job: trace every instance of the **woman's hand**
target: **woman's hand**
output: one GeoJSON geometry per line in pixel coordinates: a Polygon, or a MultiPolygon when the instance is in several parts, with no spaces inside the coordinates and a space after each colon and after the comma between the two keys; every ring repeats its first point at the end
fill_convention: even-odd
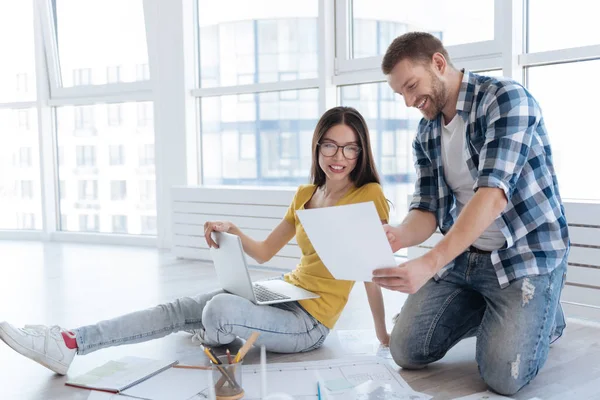
{"type": "Polygon", "coordinates": [[[219,247],[217,243],[213,240],[211,236],[212,232],[231,232],[235,226],[231,222],[225,221],[207,221],[204,225],[204,233],[206,241],[210,249],[212,247],[217,248],[219,247]]]}
{"type": "Polygon", "coordinates": [[[380,342],[383,346],[389,347],[390,337],[390,336],[387,332],[383,332],[379,333],[378,331],[377,336],[377,337],[380,342]]]}

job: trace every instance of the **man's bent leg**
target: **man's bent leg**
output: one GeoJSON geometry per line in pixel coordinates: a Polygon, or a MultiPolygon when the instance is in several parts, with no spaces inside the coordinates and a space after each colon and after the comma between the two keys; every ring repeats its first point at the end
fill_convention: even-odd
{"type": "MultiPolygon", "coordinates": [[[[512,282],[510,286],[504,289],[500,288],[494,273],[487,279],[478,279],[484,276],[474,277],[487,301],[487,306],[478,335],[476,356],[481,376],[494,391],[504,395],[512,395],[526,385],[535,377],[546,361],[551,340],[562,333],[565,323],[558,305],[563,283],[563,278],[566,268],[563,266],[546,275],[526,277],[512,282]]],[[[493,271],[491,264],[483,265],[488,261],[483,261],[479,271],[493,271]]]]}
{"type": "Polygon", "coordinates": [[[466,288],[463,284],[466,272],[468,259],[467,254],[463,254],[456,259],[456,265],[446,278],[437,282],[432,279],[425,284],[417,293],[409,296],[399,315],[392,332],[390,342],[390,351],[395,362],[403,368],[412,369],[421,368],[442,358],[448,350],[462,339],[476,334],[485,310],[485,301],[479,293],[466,288]]]}

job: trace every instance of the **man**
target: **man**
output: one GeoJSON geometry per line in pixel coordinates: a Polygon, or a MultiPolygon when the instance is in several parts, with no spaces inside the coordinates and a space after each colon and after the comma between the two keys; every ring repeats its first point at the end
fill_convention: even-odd
{"type": "Polygon", "coordinates": [[[559,300],[566,273],[567,258],[570,246],[566,221],[554,170],[550,145],[539,105],[526,89],[514,81],[481,76],[454,68],[442,43],[431,34],[412,32],[395,38],[383,58],[382,69],[392,89],[403,97],[407,106],[418,108],[423,114],[413,146],[417,180],[409,214],[398,227],[384,227],[394,251],[421,243],[432,235],[438,227],[445,237],[426,254],[396,267],[374,271],[374,281],[383,287],[410,294],[396,321],[389,344],[395,362],[404,368],[417,369],[442,358],[450,348],[462,339],[477,336],[476,358],[482,378],[496,392],[507,395],[514,394],[533,379],[546,360],[550,343],[561,335],[565,324],[559,300]]]}

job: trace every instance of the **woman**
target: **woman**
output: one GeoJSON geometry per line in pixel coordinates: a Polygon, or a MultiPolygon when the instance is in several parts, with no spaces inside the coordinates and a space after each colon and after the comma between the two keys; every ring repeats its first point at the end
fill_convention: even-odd
{"type": "MultiPolygon", "coordinates": [[[[102,348],[151,340],[179,331],[196,331],[201,341],[210,346],[226,345],[239,337],[247,339],[254,330],[261,333],[256,344],[263,345],[270,351],[288,353],[309,351],[320,347],[339,317],[346,303],[354,282],[335,280],[320,260],[296,215],[297,210],[373,201],[382,223],[387,223],[389,210],[373,160],[368,130],[364,119],[354,108],[337,107],[327,111],[317,123],[312,142],[313,154],[311,173],[312,184],[300,186],[284,218],[264,241],[257,241],[249,237],[233,224],[225,221],[206,222],[205,234],[209,247],[218,245],[211,238],[212,231],[227,232],[240,236],[245,253],[259,262],[268,261],[295,236],[303,256],[296,269],[282,277],[288,282],[320,295],[319,298],[265,306],[256,305],[245,298],[220,291],[177,299],[173,302],[68,331],[59,327],[33,326],[17,328],[5,322],[0,323],[0,338],[15,350],[60,374],[65,375],[76,353],[82,355],[102,348]]],[[[382,344],[388,345],[389,337],[386,327],[381,289],[373,283],[364,283],[374,320],[377,337],[382,344]]]]}

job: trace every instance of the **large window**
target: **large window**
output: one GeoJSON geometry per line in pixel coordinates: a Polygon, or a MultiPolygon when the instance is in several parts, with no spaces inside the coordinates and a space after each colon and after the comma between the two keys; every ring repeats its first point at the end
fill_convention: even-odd
{"type": "Polygon", "coordinates": [[[24,110],[37,117],[36,109],[21,110],[17,109],[0,109],[0,229],[41,229],[42,225],[40,178],[39,149],[37,131],[37,118],[31,118],[31,129],[24,129],[19,126],[19,118],[24,110]],[[23,223],[26,219],[27,223],[23,223]]]}
{"type": "Polygon", "coordinates": [[[594,123],[590,123],[590,117],[594,115],[597,105],[596,94],[600,89],[600,82],[592,78],[600,68],[600,60],[533,67],[528,69],[528,87],[541,106],[552,148],[554,160],[562,196],[571,199],[600,199],[600,186],[596,184],[598,172],[598,150],[600,146],[600,129],[594,123]],[[568,85],[555,85],[557,77],[568,77],[568,85]]]}
{"type": "Polygon", "coordinates": [[[36,90],[34,47],[33,1],[2,1],[0,5],[0,49],[2,49],[2,62],[0,62],[0,229],[42,229],[41,195],[37,109],[35,108],[36,90]]]}
{"type": "Polygon", "coordinates": [[[216,2],[208,0],[198,0],[200,36],[200,67],[201,87],[230,86],[286,80],[287,74],[293,74],[294,79],[317,78],[317,0],[285,1],[256,0],[251,2],[228,0],[216,2]]]}
{"type": "Polygon", "coordinates": [[[148,78],[143,66],[148,64],[146,33],[142,0],[129,0],[125,1],[113,0],[55,0],[55,10],[58,54],[63,87],[139,81],[148,78]]]}
{"type": "Polygon", "coordinates": [[[136,234],[156,234],[141,224],[141,216],[156,216],[156,180],[154,164],[154,132],[151,126],[140,127],[138,123],[138,111],[140,103],[119,103],[117,104],[101,104],[86,106],[64,106],[56,109],[57,131],[57,140],[60,150],[58,171],[60,183],[60,212],[69,224],[62,224],[61,229],[72,231],[114,232],[136,234]],[[109,118],[97,118],[88,129],[97,133],[93,135],[81,135],[74,118],[83,109],[94,115],[107,115],[118,106],[120,123],[116,125],[111,124],[109,118]],[[143,161],[138,166],[134,159],[128,162],[127,154],[136,154],[139,149],[143,149],[143,161]],[[114,220],[115,215],[125,215],[130,218],[124,224],[122,219],[114,220]],[[145,183],[142,189],[136,184],[141,181],[145,183]]]}
{"type": "Polygon", "coordinates": [[[340,104],[356,108],[364,117],[368,125],[371,138],[372,150],[383,185],[386,196],[393,204],[390,220],[396,222],[400,221],[408,211],[407,196],[413,192],[415,177],[411,144],[415,136],[418,124],[422,116],[416,109],[407,109],[401,97],[395,94],[386,83],[373,83],[340,87],[340,104]]]}
{"type": "Polygon", "coordinates": [[[0,49],[2,49],[2,61],[0,65],[0,103],[13,102],[32,101],[36,99],[36,83],[34,53],[33,9],[31,1],[0,1],[0,49]]]}
{"type": "Polygon", "coordinates": [[[203,98],[201,102],[202,126],[202,141],[203,183],[208,184],[294,185],[308,182],[311,158],[311,142],[314,128],[318,119],[317,89],[287,91],[203,98]]]}
{"type": "Polygon", "coordinates": [[[413,1],[405,0],[352,0],[352,57],[357,58],[370,57],[384,54],[388,46],[395,37],[410,31],[427,31],[439,37],[446,46],[485,41],[494,40],[494,0],[462,0],[458,1],[430,0],[413,1]]]}
{"type": "Polygon", "coordinates": [[[558,1],[536,0],[528,0],[528,52],[539,52],[560,49],[600,44],[600,31],[597,20],[598,8],[597,3],[589,0],[571,0],[567,3],[558,1]]]}

